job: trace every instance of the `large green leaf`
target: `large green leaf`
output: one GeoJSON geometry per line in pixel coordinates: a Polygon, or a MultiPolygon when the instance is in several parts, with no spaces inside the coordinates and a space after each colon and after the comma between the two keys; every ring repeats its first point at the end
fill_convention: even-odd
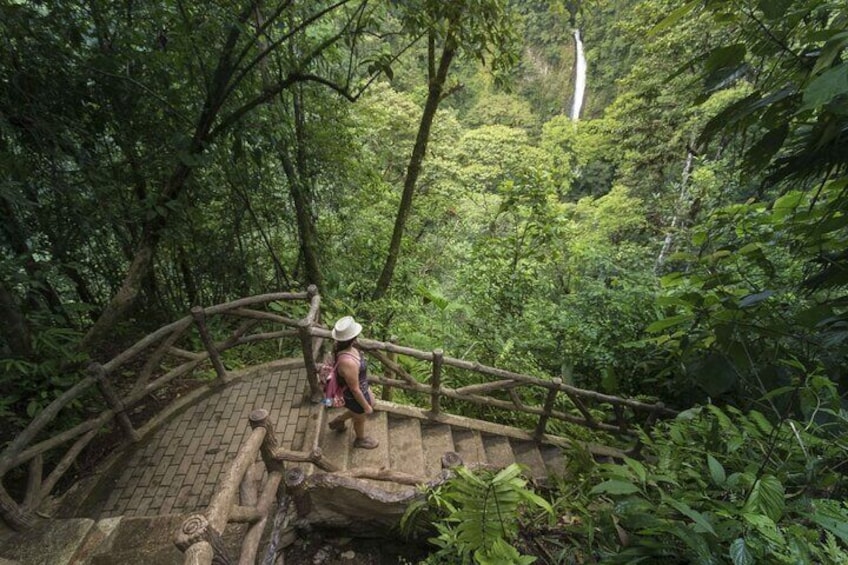
{"type": "Polygon", "coordinates": [[[745,539],[740,537],[732,542],[729,549],[729,555],[734,565],[754,565],[755,561],[753,556],[747,546],[745,539]]]}
{"type": "Polygon", "coordinates": [[[817,77],[804,89],[803,96],[803,103],[799,111],[803,111],[821,107],[838,97],[848,95],[848,62],[844,62],[829,69],[817,77]]]}
{"type": "Polygon", "coordinates": [[[758,5],[768,20],[774,20],[780,18],[785,14],[787,10],[792,4],[793,0],[759,0],[758,5]]]}
{"type": "Polygon", "coordinates": [[[706,393],[715,398],[731,390],[736,385],[738,378],[737,371],[727,358],[719,354],[709,354],[690,363],[686,367],[687,373],[706,393]]]}
{"type": "Polygon", "coordinates": [[[750,513],[759,512],[769,517],[772,521],[777,522],[783,514],[785,503],[785,493],[783,485],[777,477],[770,475],[765,475],[756,481],[745,506],[745,511],[750,513]]]}
{"type": "Polygon", "coordinates": [[[676,500],[666,495],[662,495],[663,501],[685,516],[691,519],[697,526],[696,531],[705,532],[717,537],[717,535],[712,525],[706,516],[690,507],[689,505],[684,502],[676,500]]]}
{"type": "Polygon", "coordinates": [[[655,35],[675,25],[697,6],[702,0],[690,0],[690,1],[677,8],[656,25],[649,31],[649,35],[655,35]]]}
{"type": "Polygon", "coordinates": [[[656,333],[671,327],[682,324],[689,321],[694,317],[690,314],[682,314],[680,315],[673,316],[659,320],[649,325],[646,329],[647,332],[652,333],[656,333]]]}
{"type": "Polygon", "coordinates": [[[811,73],[814,76],[825,69],[831,66],[842,51],[848,44],[848,31],[843,31],[832,36],[823,47],[814,67],[811,73]]]}
{"type": "Polygon", "coordinates": [[[724,468],[718,460],[713,455],[709,454],[707,456],[708,466],[713,483],[717,486],[723,486],[726,481],[726,473],[724,468]]]}

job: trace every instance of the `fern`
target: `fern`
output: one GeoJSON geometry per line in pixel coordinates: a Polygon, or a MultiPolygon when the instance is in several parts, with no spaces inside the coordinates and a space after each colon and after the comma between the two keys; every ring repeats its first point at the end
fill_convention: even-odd
{"type": "Polygon", "coordinates": [[[527,488],[527,482],[521,475],[522,468],[514,463],[495,474],[486,471],[476,475],[464,467],[456,468],[456,475],[445,484],[430,491],[425,501],[410,506],[401,522],[404,531],[414,530],[421,522],[421,518],[434,510],[443,517],[435,522],[436,537],[429,539],[439,549],[427,562],[434,563],[445,562],[515,564],[529,564],[536,560],[531,556],[523,556],[511,544],[518,534],[522,506],[530,505],[544,509],[550,515],[554,511],[548,502],[527,488]]]}

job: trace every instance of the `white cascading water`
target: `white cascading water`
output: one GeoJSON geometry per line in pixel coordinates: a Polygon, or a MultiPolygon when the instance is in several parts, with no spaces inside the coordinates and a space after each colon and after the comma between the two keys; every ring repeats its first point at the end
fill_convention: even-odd
{"type": "Polygon", "coordinates": [[[579,29],[574,29],[574,35],[576,50],[576,62],[575,83],[571,117],[572,121],[578,121],[582,107],[586,83],[586,62],[584,54],[583,45],[580,35],[579,29]]]}

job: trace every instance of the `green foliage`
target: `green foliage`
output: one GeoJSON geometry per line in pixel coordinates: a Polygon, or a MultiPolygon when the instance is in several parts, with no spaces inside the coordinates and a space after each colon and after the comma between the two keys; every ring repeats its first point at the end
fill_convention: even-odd
{"type": "MultiPolygon", "coordinates": [[[[836,563],[848,560],[848,537],[844,525],[848,519],[848,505],[843,502],[846,489],[841,469],[848,447],[842,439],[848,425],[848,417],[843,410],[834,425],[818,426],[813,418],[806,421],[784,419],[773,423],[756,411],[746,413],[730,408],[723,410],[713,405],[685,411],[675,420],[661,424],[642,438],[645,443],[642,460],[626,459],[621,463],[594,464],[585,460],[562,485],[562,495],[553,503],[559,514],[580,516],[565,528],[564,537],[584,552],[601,554],[603,563],[663,562],[670,563],[836,563]]],[[[832,383],[816,393],[827,395],[834,393],[832,383]]]]}
{"type": "MultiPolygon", "coordinates": [[[[81,377],[77,369],[87,357],[75,350],[74,346],[79,337],[78,333],[68,328],[53,327],[45,329],[32,336],[32,356],[28,359],[9,357],[0,359],[0,417],[9,424],[0,431],[0,445],[9,440],[45,407],[77,382],[81,377]]],[[[82,402],[76,399],[63,413],[57,425],[69,427],[78,422],[81,416],[82,402]]]]}
{"type": "Polygon", "coordinates": [[[438,535],[429,541],[439,549],[427,559],[425,563],[506,564],[526,565],[535,561],[534,557],[521,555],[511,543],[515,540],[521,525],[522,510],[527,506],[542,508],[550,515],[552,509],[549,503],[526,487],[527,483],[521,476],[521,467],[513,464],[498,472],[473,473],[464,467],[457,467],[455,477],[428,492],[426,498],[408,508],[401,522],[401,527],[408,533],[422,526],[422,519],[435,520],[434,526],[438,535]]]}

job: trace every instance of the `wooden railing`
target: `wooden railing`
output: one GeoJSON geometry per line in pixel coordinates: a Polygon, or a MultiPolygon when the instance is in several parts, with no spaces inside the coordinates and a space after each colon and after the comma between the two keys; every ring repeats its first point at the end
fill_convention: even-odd
{"type": "MultiPolygon", "coordinates": [[[[239,346],[286,338],[306,349],[300,352],[304,359],[313,360],[320,342],[309,335],[309,328],[320,322],[320,297],[313,286],[307,292],[264,294],[206,308],[194,307],[190,314],[151,333],[106,363],[91,363],[80,381],[41,411],[33,420],[0,454],[0,517],[11,527],[20,531],[31,528],[35,520],[34,511],[53,490],[71,466],[104,426],[115,421],[123,432],[126,444],[136,442],[149,431],[156,428],[169,414],[212,390],[224,386],[232,380],[221,359],[221,353],[239,346]],[[186,378],[211,363],[215,373],[214,380],[205,383],[138,428],[130,419],[130,410],[144,403],[148,396],[180,378],[186,378]],[[64,408],[91,392],[95,386],[107,407],[86,421],[45,439],[41,438],[64,408]],[[20,501],[16,501],[4,487],[3,479],[10,471],[28,465],[25,493],[20,501]],[[301,320],[260,309],[274,302],[308,302],[308,313],[301,320]],[[211,318],[225,317],[243,320],[223,341],[215,343],[209,330],[211,318]],[[192,327],[196,329],[203,345],[203,351],[189,351],[181,342],[190,340],[192,327]],[[48,476],[44,477],[46,454],[64,447],[68,450],[50,459],[52,463],[48,476]],[[255,332],[260,324],[273,325],[271,332],[255,332]],[[134,381],[125,383],[124,371],[135,375],[134,381]]],[[[320,400],[322,394],[315,372],[314,362],[307,361],[309,392],[314,401],[320,400]]]]}
{"type": "MultiPolygon", "coordinates": [[[[279,496],[282,480],[286,480],[285,491],[296,491],[297,487],[285,473],[284,462],[309,462],[328,472],[337,471],[335,467],[321,455],[321,450],[317,447],[318,433],[314,434],[310,450],[302,452],[291,451],[278,447],[273,423],[266,409],[257,409],[250,414],[249,421],[252,431],[224,472],[216,485],[215,492],[205,512],[192,514],[184,520],[174,540],[175,545],[184,552],[184,564],[189,565],[202,565],[238,563],[243,564],[256,564],[260,541],[267,524],[270,512],[276,502],[282,512],[289,511],[289,516],[294,518],[297,498],[283,498],[279,496]],[[241,551],[238,561],[231,560],[222,540],[228,523],[243,523],[248,525],[241,544],[241,551]],[[248,482],[244,479],[259,454],[268,474],[256,492],[243,487],[248,482]]],[[[269,551],[274,554],[274,548],[270,546],[269,551]]],[[[302,475],[292,474],[296,478],[302,475]]],[[[268,563],[275,561],[266,559],[268,563]]]]}
{"type": "MultiPolygon", "coordinates": [[[[0,454],[0,517],[17,531],[31,528],[35,512],[80,454],[104,426],[115,421],[130,444],[158,426],[173,411],[232,381],[219,354],[235,347],[284,338],[296,338],[304,362],[309,394],[314,403],[323,397],[317,375],[316,362],[323,340],[332,336],[321,324],[320,297],[312,286],[305,293],[270,293],[205,308],[195,307],[189,315],[155,331],[104,364],[91,363],[84,378],[47,407],[0,454]],[[128,413],[152,393],[210,363],[215,371],[215,379],[180,399],[139,428],[131,421],[128,413]],[[96,386],[108,407],[93,418],[46,439],[37,440],[63,408],[96,386]],[[23,500],[17,502],[6,492],[2,481],[8,472],[28,464],[28,480],[23,500]],[[258,308],[278,301],[309,301],[306,316],[296,319],[258,308]],[[209,332],[209,318],[224,316],[243,319],[225,340],[216,343],[209,332]],[[44,479],[44,454],[73,442],[44,479]],[[195,352],[178,345],[196,327],[204,350],[195,352]],[[121,372],[132,363],[135,380],[130,386],[121,386],[121,372]],[[274,326],[270,332],[254,332],[262,323],[274,326]]],[[[446,356],[441,350],[426,352],[395,344],[360,338],[359,345],[382,365],[383,373],[371,375],[372,382],[383,385],[382,399],[389,399],[393,388],[424,396],[428,401],[428,416],[436,420],[444,409],[444,401],[459,402],[505,411],[508,418],[522,413],[536,420],[531,435],[537,439],[550,439],[548,429],[552,420],[583,426],[595,430],[628,436],[634,432],[634,426],[648,426],[655,419],[676,414],[659,402],[649,403],[573,387],[558,378],[544,379],[446,356]],[[482,377],[483,382],[454,388],[444,385],[446,369],[466,371],[482,377]],[[430,364],[427,377],[423,382],[408,373],[399,361],[399,355],[430,364]],[[529,403],[528,398],[542,399],[538,404],[529,403]]],[[[281,454],[284,461],[307,461],[326,467],[316,443],[310,452],[281,454]]],[[[216,517],[214,526],[223,520],[216,517]]]]}
{"type": "MultiPolygon", "coordinates": [[[[650,426],[657,418],[674,416],[677,412],[668,408],[661,402],[650,403],[601,393],[565,384],[561,378],[543,379],[446,356],[440,349],[428,352],[400,346],[392,342],[382,342],[359,338],[358,342],[361,348],[381,363],[384,373],[371,375],[369,380],[384,387],[382,394],[383,399],[391,397],[390,389],[396,388],[428,397],[429,414],[435,417],[442,412],[442,399],[448,399],[506,411],[508,415],[525,414],[533,416],[537,421],[532,435],[538,440],[545,435],[550,421],[556,420],[622,436],[635,435],[635,426],[650,426]],[[457,388],[448,387],[443,383],[445,368],[452,368],[474,373],[490,380],[457,388]],[[431,364],[426,382],[416,379],[398,361],[398,354],[431,364]],[[540,405],[527,404],[525,398],[534,394],[545,399],[540,405]],[[529,395],[521,396],[519,390],[531,391],[529,395]],[[494,396],[500,393],[509,400],[494,396]]],[[[330,332],[314,326],[311,331],[313,336],[321,339],[330,338],[330,332]]]]}

